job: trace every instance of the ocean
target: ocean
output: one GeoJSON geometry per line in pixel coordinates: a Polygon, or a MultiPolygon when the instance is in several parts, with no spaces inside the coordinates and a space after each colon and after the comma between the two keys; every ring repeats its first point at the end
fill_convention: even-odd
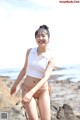
{"type": "Polygon", "coordinates": [[[80,65],[67,65],[65,66],[60,66],[59,69],[56,70],[52,72],[52,76],[53,75],[59,76],[57,78],[57,80],[69,80],[75,82],[76,82],[80,81],[80,65]]]}
{"type": "MultiPolygon", "coordinates": [[[[71,65],[73,66],[68,65],[66,66],[59,66],[58,69],[54,70],[52,73],[52,75],[56,75],[58,77],[54,80],[58,79],[56,80],[70,80],[75,82],[80,81],[80,65],[71,65]]],[[[15,80],[17,77],[21,69],[22,68],[9,68],[5,69],[0,69],[0,76],[4,76],[8,77],[12,80],[15,80]]]]}

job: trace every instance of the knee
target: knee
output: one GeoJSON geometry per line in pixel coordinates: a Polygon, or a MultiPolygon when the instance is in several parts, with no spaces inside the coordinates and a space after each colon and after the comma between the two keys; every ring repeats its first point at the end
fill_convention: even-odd
{"type": "Polygon", "coordinates": [[[51,114],[48,113],[46,114],[41,115],[41,120],[51,120],[51,114]]]}
{"type": "Polygon", "coordinates": [[[45,117],[41,118],[41,120],[51,120],[51,118],[48,118],[45,117]]]}
{"type": "Polygon", "coordinates": [[[37,120],[39,119],[33,118],[29,118],[29,120],[37,120]]]}

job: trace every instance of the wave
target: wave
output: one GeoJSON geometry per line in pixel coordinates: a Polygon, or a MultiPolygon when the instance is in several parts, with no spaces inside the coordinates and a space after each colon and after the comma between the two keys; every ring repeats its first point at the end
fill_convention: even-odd
{"type": "MultiPolygon", "coordinates": [[[[75,82],[80,81],[80,65],[75,65],[71,66],[62,66],[56,67],[55,71],[54,69],[51,75],[56,76],[58,77],[55,77],[55,80],[70,80],[75,82]]],[[[21,69],[22,68],[10,68],[6,69],[0,69],[0,76],[6,76],[11,78],[9,79],[15,80],[17,77],[21,69]]]]}

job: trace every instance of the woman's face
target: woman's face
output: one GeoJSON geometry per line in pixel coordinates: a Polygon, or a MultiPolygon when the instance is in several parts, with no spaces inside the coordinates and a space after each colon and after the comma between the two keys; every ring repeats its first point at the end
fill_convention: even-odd
{"type": "Polygon", "coordinates": [[[39,32],[38,33],[36,36],[36,41],[38,45],[38,46],[45,47],[49,41],[48,35],[43,31],[39,32]]]}

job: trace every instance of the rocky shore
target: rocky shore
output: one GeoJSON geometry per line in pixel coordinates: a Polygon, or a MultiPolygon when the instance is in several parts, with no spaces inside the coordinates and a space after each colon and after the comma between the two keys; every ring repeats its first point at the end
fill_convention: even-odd
{"type": "MultiPolygon", "coordinates": [[[[80,82],[72,82],[68,80],[59,80],[61,81],[56,80],[55,82],[54,77],[55,76],[51,76],[49,80],[49,84],[51,87],[51,120],[80,120],[80,82]]],[[[10,89],[14,81],[9,78],[5,77],[0,77],[0,118],[2,114],[3,113],[7,113],[8,120],[28,120],[27,117],[27,113],[26,115],[25,110],[21,103],[21,91],[17,91],[16,95],[10,96],[10,89]]],[[[1,120],[1,117],[0,119],[1,120]]]]}

